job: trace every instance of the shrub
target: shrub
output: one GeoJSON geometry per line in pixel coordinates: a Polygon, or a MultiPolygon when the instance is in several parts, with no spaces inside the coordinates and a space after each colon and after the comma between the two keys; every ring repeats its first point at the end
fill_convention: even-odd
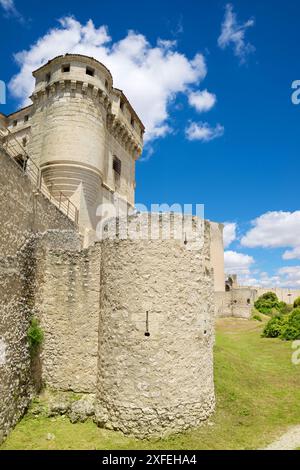
{"type": "Polygon", "coordinates": [[[278,313],[280,310],[280,303],[278,299],[276,294],[272,292],[267,292],[258,298],[254,304],[255,308],[261,313],[269,315],[271,314],[278,313]]]}
{"type": "Polygon", "coordinates": [[[38,350],[42,343],[44,338],[44,334],[39,324],[38,320],[34,317],[33,317],[30,322],[30,326],[27,333],[27,338],[29,345],[29,347],[31,354],[35,354],[38,350]]]}
{"type": "Polygon", "coordinates": [[[275,338],[280,336],[283,322],[283,317],[281,316],[274,316],[269,320],[264,329],[262,335],[264,337],[271,338],[275,338]]]}
{"type": "Polygon", "coordinates": [[[300,297],[299,297],[295,299],[294,304],[293,303],[294,308],[300,307],[300,297]]]}
{"type": "Polygon", "coordinates": [[[279,303],[279,309],[280,313],[284,314],[288,314],[289,313],[293,310],[293,306],[292,305],[288,305],[288,304],[282,301],[280,302],[279,303]]]}
{"type": "Polygon", "coordinates": [[[295,340],[300,339],[300,308],[296,308],[298,309],[293,310],[291,314],[288,316],[288,320],[285,325],[284,324],[282,330],[281,334],[281,338],[287,340],[295,340]]]}
{"type": "Polygon", "coordinates": [[[272,338],[279,337],[283,340],[295,340],[300,339],[300,308],[298,308],[293,310],[290,314],[284,315],[279,315],[272,317],[264,328],[262,336],[272,338]]]}

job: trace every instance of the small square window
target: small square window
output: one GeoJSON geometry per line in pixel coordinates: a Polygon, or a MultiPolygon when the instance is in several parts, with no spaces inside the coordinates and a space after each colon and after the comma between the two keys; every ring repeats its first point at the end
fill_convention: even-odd
{"type": "Polygon", "coordinates": [[[24,118],[24,122],[28,122],[29,118],[29,115],[25,115],[24,118]]]}
{"type": "Polygon", "coordinates": [[[63,65],[62,67],[62,71],[63,73],[67,73],[70,72],[70,64],[66,64],[68,65],[63,65]]]}
{"type": "Polygon", "coordinates": [[[94,77],[95,73],[95,70],[94,69],[90,67],[86,67],[86,74],[90,76],[94,77]]]}
{"type": "Polygon", "coordinates": [[[115,156],[113,159],[113,169],[117,175],[121,175],[121,160],[117,157],[115,156]]]}

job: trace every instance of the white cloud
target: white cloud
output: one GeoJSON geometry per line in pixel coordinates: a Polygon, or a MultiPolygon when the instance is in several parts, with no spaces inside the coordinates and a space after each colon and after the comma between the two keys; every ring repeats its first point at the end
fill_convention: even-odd
{"type": "Polygon", "coordinates": [[[194,107],[199,113],[208,111],[213,108],[216,103],[216,95],[211,93],[206,90],[202,91],[191,92],[188,97],[189,103],[192,107],[194,107]]]}
{"type": "Polygon", "coordinates": [[[286,251],[283,255],[283,259],[293,259],[300,258],[300,211],[291,212],[275,211],[273,212],[268,212],[264,214],[252,221],[253,228],[251,228],[241,240],[241,244],[244,246],[253,248],[257,247],[272,248],[291,247],[292,251],[286,251]]]}
{"type": "Polygon", "coordinates": [[[16,8],[13,0],[0,0],[0,4],[4,11],[8,13],[12,13],[16,12],[16,8]]]}
{"type": "Polygon", "coordinates": [[[33,89],[32,71],[56,56],[66,53],[77,53],[92,56],[105,64],[110,70],[114,78],[114,86],[122,88],[146,126],[146,140],[162,137],[171,131],[168,122],[171,104],[179,92],[188,94],[191,85],[197,85],[206,76],[207,70],[205,60],[202,54],[196,54],[194,58],[190,59],[175,49],[176,45],[173,41],[166,41],[158,40],[157,45],[152,46],[144,35],[131,31],[120,41],[112,42],[107,29],[104,25],[97,29],[91,19],[84,25],[72,17],[64,17],[59,22],[58,27],[52,29],[34,43],[30,48],[14,55],[21,71],[10,81],[10,90],[14,97],[18,98],[23,105],[28,103],[28,99],[33,89]]]}
{"type": "Polygon", "coordinates": [[[254,262],[254,258],[251,256],[233,251],[224,251],[225,272],[230,274],[246,275],[250,274],[250,267],[254,262]]]}
{"type": "Polygon", "coordinates": [[[224,223],[223,239],[224,243],[224,248],[228,248],[232,242],[236,240],[236,234],[237,224],[235,223],[224,223]]]}
{"type": "Polygon", "coordinates": [[[281,287],[300,288],[300,266],[289,266],[287,267],[283,267],[278,270],[278,273],[281,277],[280,285],[281,287]]]}
{"type": "MultiPolygon", "coordinates": [[[[288,250],[283,253],[282,258],[285,260],[300,259],[300,244],[296,247],[291,250],[288,250]]],[[[300,243],[300,241],[298,242],[300,243]]]]}
{"type": "Polygon", "coordinates": [[[17,9],[15,5],[14,0],[0,0],[0,5],[3,9],[6,15],[9,16],[13,16],[20,20],[21,21],[23,21],[23,17],[22,16],[17,9]]]}
{"type": "Polygon", "coordinates": [[[224,135],[224,127],[219,124],[215,127],[211,127],[207,122],[201,122],[197,123],[192,121],[186,129],[186,136],[188,140],[197,140],[205,142],[208,142],[224,135]]]}
{"type": "Polygon", "coordinates": [[[220,48],[225,49],[226,47],[233,46],[234,54],[239,58],[241,63],[245,62],[248,55],[255,51],[255,47],[251,43],[247,42],[245,36],[247,31],[250,27],[254,26],[254,18],[250,19],[244,23],[238,23],[236,12],[235,14],[232,4],[227,4],[225,14],[224,20],[222,24],[222,28],[221,33],[218,39],[218,44],[220,48]]]}

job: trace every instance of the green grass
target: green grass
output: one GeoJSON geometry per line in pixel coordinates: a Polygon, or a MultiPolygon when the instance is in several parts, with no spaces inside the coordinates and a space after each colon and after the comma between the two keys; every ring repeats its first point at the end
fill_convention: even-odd
{"type": "Polygon", "coordinates": [[[217,400],[217,410],[208,423],[197,429],[161,440],[151,441],[139,441],[116,432],[99,429],[92,421],[81,424],[71,424],[66,417],[53,418],[35,417],[29,414],[19,423],[0,449],[211,449],[254,449],[270,443],[290,426],[300,424],[300,366],[296,366],[291,363],[291,343],[275,339],[267,339],[260,336],[264,323],[253,321],[226,319],[218,322],[215,352],[215,380],[217,400]],[[55,440],[47,440],[47,433],[55,434],[55,440]]]}

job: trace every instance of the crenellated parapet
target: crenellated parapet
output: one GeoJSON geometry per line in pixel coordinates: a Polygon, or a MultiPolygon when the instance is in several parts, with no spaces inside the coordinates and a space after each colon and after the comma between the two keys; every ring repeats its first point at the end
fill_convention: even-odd
{"type": "Polygon", "coordinates": [[[42,88],[37,89],[30,97],[34,105],[41,106],[45,104],[50,100],[56,98],[58,99],[67,96],[73,97],[81,95],[82,99],[86,97],[94,101],[95,104],[102,105],[107,112],[111,112],[111,101],[109,94],[95,85],[77,80],[72,80],[65,79],[56,81],[42,88]]]}
{"type": "Polygon", "coordinates": [[[107,126],[108,130],[115,138],[126,150],[129,153],[136,159],[138,159],[142,152],[142,146],[134,134],[118,117],[113,114],[109,114],[107,120],[107,126]]]}

